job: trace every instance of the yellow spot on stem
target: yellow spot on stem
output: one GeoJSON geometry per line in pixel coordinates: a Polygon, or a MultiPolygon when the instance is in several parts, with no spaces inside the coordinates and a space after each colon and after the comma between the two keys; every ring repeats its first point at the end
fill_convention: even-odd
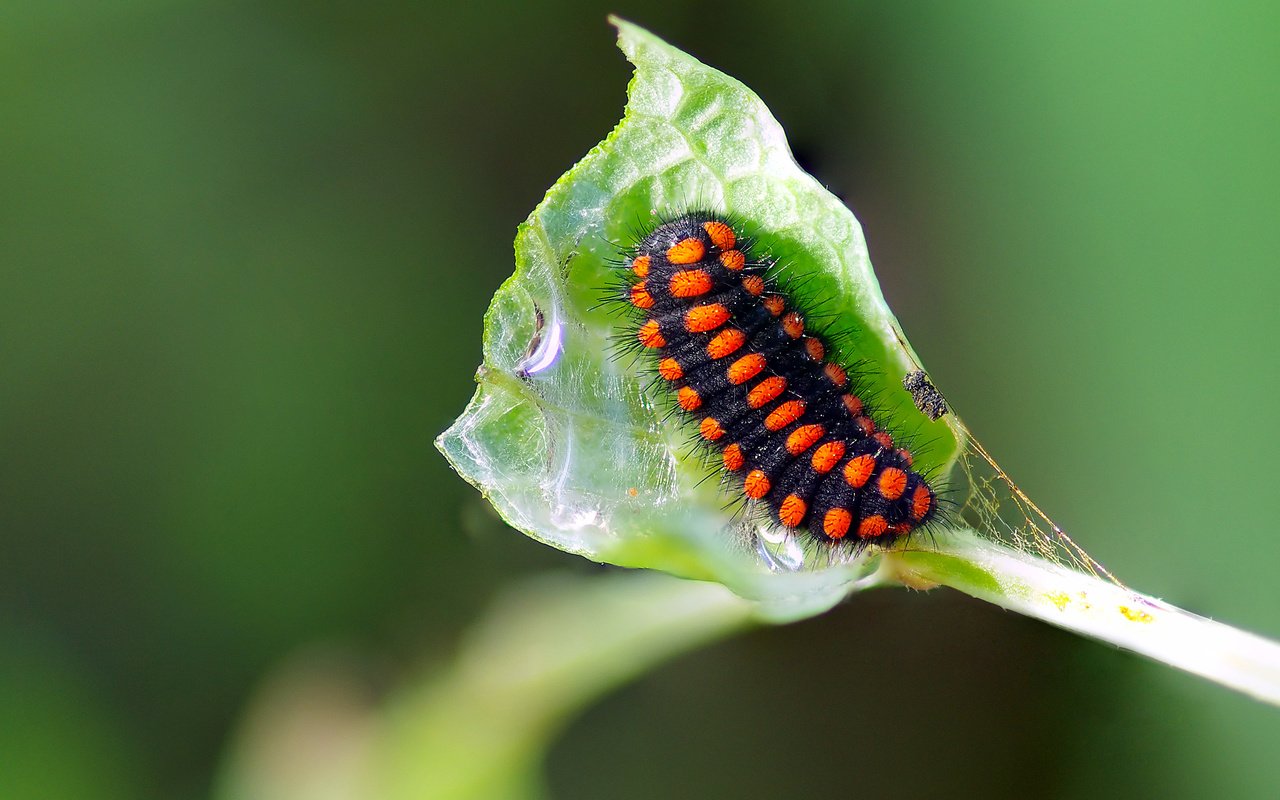
{"type": "Polygon", "coordinates": [[[1154,621],[1154,617],[1148,613],[1139,609],[1136,609],[1125,606],[1119,608],[1120,613],[1127,619],[1134,622],[1149,623],[1154,621]]]}
{"type": "Polygon", "coordinates": [[[1070,604],[1071,600],[1070,596],[1064,593],[1054,593],[1046,596],[1048,600],[1056,606],[1059,611],[1065,611],[1066,607],[1070,604]]]}

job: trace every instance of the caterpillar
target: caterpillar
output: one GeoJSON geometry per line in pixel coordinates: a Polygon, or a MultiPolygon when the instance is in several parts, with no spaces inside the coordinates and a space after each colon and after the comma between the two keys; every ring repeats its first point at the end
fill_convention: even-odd
{"type": "Polygon", "coordinates": [[[743,496],[765,506],[776,523],[795,531],[805,531],[820,542],[890,545],[930,522],[937,510],[937,493],[913,466],[912,455],[883,430],[851,386],[849,371],[830,356],[827,337],[806,328],[806,314],[771,275],[773,260],[753,258],[753,243],[722,215],[692,211],[661,222],[626,253],[622,300],[631,310],[628,340],[655,362],[658,383],[673,396],[678,412],[696,424],[697,438],[715,455],[743,496]]]}

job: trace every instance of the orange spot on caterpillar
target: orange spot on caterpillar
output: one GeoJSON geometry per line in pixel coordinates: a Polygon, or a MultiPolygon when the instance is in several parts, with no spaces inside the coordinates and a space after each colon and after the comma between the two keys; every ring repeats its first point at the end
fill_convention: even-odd
{"type": "Polygon", "coordinates": [[[807,505],[804,500],[792,493],[784,499],[779,510],[779,520],[785,527],[796,528],[801,524],[807,511],[807,505]]]}
{"type": "Polygon", "coordinates": [[[726,447],[722,454],[723,463],[726,469],[730,471],[739,471],[745,464],[745,458],[738,443],[734,443],[726,447]]]}
{"type": "Polygon", "coordinates": [[[888,529],[889,533],[897,535],[904,535],[910,533],[913,529],[913,525],[910,523],[905,521],[892,526],[888,529]]]}
{"type": "Polygon", "coordinates": [[[889,527],[884,517],[877,515],[873,515],[862,520],[859,525],[857,533],[860,538],[875,538],[885,533],[889,527]]]}
{"type": "Polygon", "coordinates": [[[693,270],[682,270],[674,273],[669,280],[669,290],[672,297],[685,298],[699,296],[710,291],[712,287],[712,280],[710,275],[707,271],[700,269],[693,270]]]}
{"type": "Polygon", "coordinates": [[[786,379],[779,376],[772,376],[763,380],[751,389],[747,396],[747,404],[749,408],[754,409],[760,408],[777,398],[786,387],[786,379]]]}
{"type": "Polygon", "coordinates": [[[841,388],[847,385],[848,379],[845,370],[838,365],[833,363],[828,363],[824,369],[824,374],[834,383],[841,388]]]}
{"type": "Polygon", "coordinates": [[[700,424],[700,434],[706,439],[710,441],[715,441],[723,437],[725,433],[724,429],[714,417],[705,417],[700,424]]]}
{"type": "Polygon", "coordinates": [[[750,294],[757,297],[763,293],[765,286],[763,278],[757,275],[747,275],[742,282],[743,288],[750,294]]]}
{"type": "Polygon", "coordinates": [[[736,244],[736,235],[730,226],[720,221],[709,221],[703,223],[702,227],[707,233],[713,245],[722,250],[730,250],[734,248],[736,244]]]}
{"type": "Polygon", "coordinates": [[[630,302],[635,306],[642,309],[646,309],[650,308],[654,305],[654,301],[647,289],[645,282],[641,281],[630,288],[630,302]]]}
{"type": "Polygon", "coordinates": [[[730,318],[730,311],[722,304],[715,303],[706,305],[697,306],[688,310],[685,315],[685,326],[688,331],[694,333],[710,331],[723,325],[730,318]]]}
{"type": "Polygon", "coordinates": [[[820,474],[825,474],[835,467],[846,452],[846,447],[844,443],[839,441],[826,442],[816,449],[812,456],[811,462],[814,470],[820,474]]]}
{"type": "Polygon", "coordinates": [[[782,320],[782,326],[785,333],[790,337],[794,339],[800,338],[803,334],[805,328],[803,318],[801,315],[795,312],[790,312],[782,320]]]}
{"type": "Polygon", "coordinates": [[[648,348],[658,348],[666,346],[666,340],[662,335],[657,321],[652,319],[643,324],[637,334],[638,339],[642,345],[648,348]]]}
{"type": "Polygon", "coordinates": [[[863,454],[852,459],[845,465],[844,474],[847,484],[856,489],[861,488],[866,484],[877,465],[875,458],[868,454],[863,454]]]}
{"type": "Polygon", "coordinates": [[[702,399],[699,393],[692,388],[686,386],[678,390],[677,397],[677,401],[680,407],[686,411],[693,411],[701,407],[702,403],[702,399]]]}
{"type": "Polygon", "coordinates": [[[728,328],[715,335],[706,347],[706,351],[712,359],[718,359],[726,357],[740,349],[747,339],[746,334],[741,330],[734,328],[728,328]]]}
{"type": "Polygon", "coordinates": [[[872,434],[872,438],[884,448],[889,449],[893,449],[893,440],[890,434],[884,431],[879,431],[872,434]]]}
{"type": "Polygon", "coordinates": [[[847,510],[839,507],[830,509],[825,515],[823,522],[823,530],[826,535],[832,538],[837,539],[844,537],[847,533],[852,523],[852,514],[847,510]]]}
{"type": "Polygon", "coordinates": [[[875,429],[873,421],[868,416],[859,416],[854,419],[854,423],[860,427],[864,434],[871,435],[875,429]]]}
{"type": "Polygon", "coordinates": [[[764,356],[756,353],[743,356],[730,365],[726,373],[728,381],[735,385],[741,384],[757,376],[765,367],[767,362],[764,356]]]}
{"type": "Polygon", "coordinates": [[[766,418],[764,425],[768,431],[777,431],[791,424],[800,418],[804,412],[806,406],[803,400],[792,400],[783,403],[771,412],[766,418]]]}
{"type": "Polygon", "coordinates": [[[665,358],[659,364],[658,370],[661,377],[669,381],[676,381],[683,377],[683,369],[679,363],[673,358],[665,358]]]}
{"type": "Polygon", "coordinates": [[[774,316],[780,316],[785,309],[785,300],[779,295],[770,295],[762,301],[765,308],[774,316]]]}
{"type": "Polygon", "coordinates": [[[805,348],[808,355],[815,361],[822,361],[826,352],[825,346],[821,340],[814,337],[807,337],[804,341],[805,348]]]}
{"type": "Polygon", "coordinates": [[[905,491],[909,477],[903,470],[893,467],[889,467],[882,472],[878,480],[878,486],[881,495],[891,501],[899,499],[905,491]]]}
{"type": "Polygon", "coordinates": [[[912,496],[910,513],[912,518],[917,521],[923,520],[928,514],[932,510],[934,499],[930,491],[927,486],[922,484],[917,486],[912,496]]]}
{"type": "Polygon", "coordinates": [[[632,263],[633,272],[639,277],[644,278],[649,274],[651,264],[651,260],[649,256],[645,255],[636,257],[632,263]]]}
{"type": "Polygon", "coordinates": [[[705,246],[701,240],[697,238],[690,237],[683,240],[670,247],[666,253],[667,260],[673,265],[684,265],[698,263],[705,255],[705,246]]]}
{"type": "Polygon", "coordinates": [[[744,483],[744,493],[749,497],[753,499],[759,499],[765,496],[769,491],[771,487],[770,481],[766,474],[759,470],[752,470],[746,477],[744,483]]]}
{"type": "Polygon", "coordinates": [[[912,466],[914,462],[913,454],[908,450],[904,448],[899,448],[896,452],[905,462],[907,466],[912,466]]]}
{"type": "Polygon", "coordinates": [[[800,426],[788,436],[785,445],[788,452],[794,456],[803,453],[815,444],[825,433],[823,426],[815,424],[800,426]]]}
{"type": "Polygon", "coordinates": [[[733,271],[738,271],[743,269],[745,265],[745,257],[743,253],[737,250],[729,250],[722,253],[719,258],[721,265],[727,269],[733,271]]]}
{"type": "Polygon", "coordinates": [[[842,400],[852,416],[858,416],[863,409],[863,404],[859,397],[850,394],[844,394],[842,400]]]}

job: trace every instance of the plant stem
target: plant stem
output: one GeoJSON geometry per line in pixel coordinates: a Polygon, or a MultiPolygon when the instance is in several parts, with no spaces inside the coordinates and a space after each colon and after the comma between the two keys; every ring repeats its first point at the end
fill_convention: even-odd
{"type": "Polygon", "coordinates": [[[1280,643],[1210,620],[1096,576],[1074,570],[982,539],[971,531],[958,531],[939,536],[937,551],[905,551],[887,555],[881,571],[885,579],[919,587],[942,584],[1011,610],[1152,658],[1275,705],[1280,705],[1280,643]]]}

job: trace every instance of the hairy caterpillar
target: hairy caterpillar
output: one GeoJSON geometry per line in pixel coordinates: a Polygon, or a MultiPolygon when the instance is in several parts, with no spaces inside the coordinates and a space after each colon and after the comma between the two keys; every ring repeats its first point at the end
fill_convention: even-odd
{"type": "Polygon", "coordinates": [[[937,510],[936,492],[912,466],[912,455],[876,424],[875,415],[851,389],[849,370],[830,358],[826,337],[806,328],[806,315],[770,275],[773,262],[753,257],[752,244],[728,220],[709,212],[689,212],[661,223],[628,252],[625,302],[630,309],[635,345],[650,353],[662,382],[673,395],[681,413],[697,423],[698,437],[716,453],[745,496],[766,506],[774,520],[789,529],[806,530],[819,541],[889,545],[931,521],[937,510]]]}

